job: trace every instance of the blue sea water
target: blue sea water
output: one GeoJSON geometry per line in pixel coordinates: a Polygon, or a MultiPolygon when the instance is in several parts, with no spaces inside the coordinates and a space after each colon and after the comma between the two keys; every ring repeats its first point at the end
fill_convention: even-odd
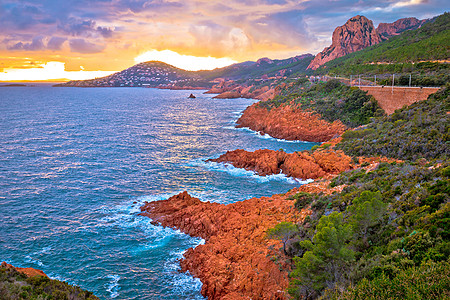
{"type": "Polygon", "coordinates": [[[0,89],[0,259],[19,267],[33,267],[42,270],[51,277],[69,282],[91,291],[103,299],[200,299],[201,282],[188,274],[179,273],[178,260],[186,249],[202,243],[201,239],[190,237],[178,231],[151,225],[149,219],[138,215],[142,202],[164,199],[185,190],[204,201],[230,203],[250,198],[282,193],[302,183],[281,175],[262,177],[250,172],[219,164],[204,162],[209,158],[217,157],[226,151],[240,148],[250,150],[265,148],[290,152],[312,148],[313,143],[281,141],[243,129],[234,129],[234,123],[241,113],[254,100],[242,99],[214,99],[197,91],[176,91],[135,88],[54,88],[47,86],[31,87],[12,87],[0,89]],[[191,92],[197,95],[196,99],[186,98],[191,92]]]}

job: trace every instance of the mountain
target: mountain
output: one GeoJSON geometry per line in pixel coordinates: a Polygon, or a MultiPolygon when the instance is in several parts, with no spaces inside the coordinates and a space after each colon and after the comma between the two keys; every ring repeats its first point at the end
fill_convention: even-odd
{"type": "Polygon", "coordinates": [[[273,60],[267,57],[258,59],[256,62],[248,62],[235,64],[222,68],[209,71],[203,71],[206,78],[222,78],[230,80],[255,79],[265,77],[289,76],[298,73],[304,73],[307,67],[313,58],[314,56],[310,54],[304,54],[297,56],[280,60],[273,60]]]}
{"type": "Polygon", "coordinates": [[[353,52],[361,50],[375,44],[379,43],[381,39],[375,28],[370,20],[363,16],[359,16],[359,15],[350,19],[342,26],[337,27],[333,32],[332,41],[332,45],[326,48],[315,57],[308,67],[309,68],[314,70],[325,63],[336,58],[341,57],[353,52]]]}
{"type": "Polygon", "coordinates": [[[274,60],[267,58],[262,58],[255,62],[249,61],[235,64],[222,68],[218,68],[213,70],[193,71],[189,71],[183,70],[162,62],[153,61],[141,63],[111,75],[105,77],[88,80],[70,81],[66,83],[55,85],[59,86],[86,87],[151,87],[177,89],[208,89],[212,87],[215,79],[219,78],[227,80],[238,80],[257,79],[273,77],[282,77],[305,72],[307,67],[313,58],[312,54],[305,54],[281,60],[274,60]]]}
{"type": "Polygon", "coordinates": [[[333,33],[332,40],[332,44],[317,55],[307,68],[310,69],[316,69],[329,61],[366,48],[379,43],[382,41],[399,34],[407,30],[412,30],[421,27],[427,20],[419,20],[415,18],[408,18],[400,19],[392,23],[380,23],[377,29],[375,28],[372,21],[363,16],[358,15],[350,19],[343,25],[336,28],[333,33]]]}
{"type": "MultiPolygon", "coordinates": [[[[413,82],[415,72],[429,82],[430,74],[440,80],[432,86],[441,86],[449,78],[450,36],[450,13],[445,13],[428,21],[419,28],[415,30],[406,30],[400,34],[392,37],[378,44],[333,60],[328,62],[320,69],[315,72],[322,71],[332,74],[359,74],[408,73],[408,81],[409,79],[409,74],[413,73],[413,82]]],[[[417,85],[430,85],[425,82],[419,83],[418,81],[417,85]]]]}
{"type": "Polygon", "coordinates": [[[382,39],[387,39],[390,37],[398,35],[407,30],[414,30],[420,27],[428,21],[426,20],[419,20],[416,18],[403,18],[391,23],[380,23],[377,28],[377,31],[380,35],[382,39]]]}
{"type": "Polygon", "coordinates": [[[204,88],[212,85],[209,82],[204,80],[198,73],[180,69],[165,63],[155,61],[151,61],[138,64],[124,70],[105,77],[88,80],[70,81],[66,83],[55,85],[58,86],[94,87],[120,87],[127,86],[131,87],[136,86],[161,87],[170,87],[174,86],[183,87],[190,87],[194,88],[199,87],[204,88]]]}

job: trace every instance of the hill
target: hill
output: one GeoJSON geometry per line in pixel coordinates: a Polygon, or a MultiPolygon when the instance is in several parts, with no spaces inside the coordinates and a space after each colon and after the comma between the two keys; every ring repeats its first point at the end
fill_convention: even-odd
{"type": "Polygon", "coordinates": [[[220,78],[227,80],[242,80],[289,76],[298,73],[304,73],[313,56],[310,54],[306,54],[282,60],[272,60],[268,58],[262,58],[255,62],[246,62],[234,64],[226,67],[212,70],[194,71],[189,71],[183,70],[162,62],[154,61],[141,63],[109,76],[88,80],[70,81],[66,83],[55,85],[61,87],[66,86],[79,87],[150,87],[180,89],[208,89],[212,87],[214,79],[220,78]]]}
{"type": "Polygon", "coordinates": [[[137,87],[141,86],[154,87],[169,87],[173,86],[191,88],[191,87],[198,88],[206,88],[212,86],[208,81],[203,79],[198,73],[180,69],[165,63],[155,61],[151,61],[138,64],[124,70],[105,77],[88,80],[70,81],[66,83],[55,85],[59,86],[92,87],[137,87]]]}
{"type": "Polygon", "coordinates": [[[377,44],[393,36],[398,35],[405,31],[420,28],[427,20],[419,20],[415,18],[406,18],[400,19],[392,23],[383,23],[379,24],[378,28],[375,28],[372,21],[363,16],[358,15],[349,19],[345,24],[336,28],[333,33],[332,38],[332,44],[321,52],[317,54],[313,61],[310,64],[307,68],[315,70],[327,62],[332,60],[377,44]]]}
{"type": "MultiPolygon", "coordinates": [[[[437,74],[443,74],[448,73],[449,68],[448,61],[450,57],[450,13],[445,13],[428,22],[420,28],[415,30],[406,31],[376,45],[371,46],[360,51],[352,53],[328,62],[322,67],[318,69],[318,73],[338,74],[342,75],[349,74],[358,74],[409,73],[413,72],[424,75],[428,73],[437,74]]],[[[441,85],[448,81],[448,76],[441,84],[435,83],[441,85]]]]}

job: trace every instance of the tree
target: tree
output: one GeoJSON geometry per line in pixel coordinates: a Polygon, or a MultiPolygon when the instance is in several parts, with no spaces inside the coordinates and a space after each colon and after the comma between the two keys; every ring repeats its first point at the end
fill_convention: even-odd
{"type": "Polygon", "coordinates": [[[305,240],[300,243],[301,246],[307,249],[303,257],[294,257],[295,267],[290,276],[295,278],[294,282],[298,287],[299,295],[309,298],[326,287],[332,288],[344,281],[346,272],[349,262],[354,261],[354,252],[349,247],[349,241],[352,236],[352,229],[350,225],[344,223],[342,213],[333,212],[328,216],[322,216],[316,227],[316,232],[312,240],[305,240]]]}
{"type": "Polygon", "coordinates": [[[267,233],[267,237],[275,239],[281,239],[283,243],[283,250],[285,255],[287,255],[286,246],[286,244],[288,240],[292,235],[293,234],[297,232],[298,230],[296,225],[290,222],[282,222],[278,224],[273,228],[268,229],[267,233]]]}
{"type": "Polygon", "coordinates": [[[363,191],[360,195],[353,200],[353,204],[346,209],[351,213],[350,222],[352,226],[354,231],[361,237],[366,238],[367,231],[370,227],[375,225],[379,222],[386,212],[387,204],[383,203],[382,198],[380,191],[373,192],[369,191],[363,191]]]}

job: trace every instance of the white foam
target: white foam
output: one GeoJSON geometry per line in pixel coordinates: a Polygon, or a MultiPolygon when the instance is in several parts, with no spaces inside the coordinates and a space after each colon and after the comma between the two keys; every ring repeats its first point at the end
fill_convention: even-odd
{"type": "Polygon", "coordinates": [[[116,298],[119,295],[118,290],[120,289],[119,284],[120,276],[118,275],[108,275],[105,277],[110,279],[110,282],[107,284],[106,289],[110,294],[111,299],[112,298],[116,298]]]}
{"type": "MultiPolygon", "coordinates": [[[[185,296],[189,295],[193,298],[190,299],[205,299],[199,292],[196,296],[192,296],[192,291],[196,290],[200,291],[202,287],[202,284],[199,278],[193,277],[189,272],[183,273],[179,273],[180,267],[179,260],[183,258],[183,254],[187,251],[178,248],[171,250],[170,255],[171,259],[167,261],[164,266],[166,272],[165,273],[170,275],[169,281],[171,282],[171,286],[175,293],[176,294],[185,296]]],[[[193,247],[204,244],[205,240],[198,238],[194,238],[194,244],[190,243],[190,246],[193,247]]]]}
{"type": "Polygon", "coordinates": [[[28,255],[25,257],[27,262],[36,264],[41,267],[45,266],[44,265],[39,259],[32,258],[32,257],[28,255]]]}
{"type": "Polygon", "coordinates": [[[286,176],[285,174],[276,174],[264,176],[260,176],[255,172],[250,170],[246,170],[241,168],[237,168],[232,165],[228,163],[222,163],[199,161],[197,160],[196,162],[207,169],[212,171],[225,172],[233,176],[238,177],[243,177],[254,180],[261,183],[265,183],[272,180],[277,181],[283,181],[292,184],[306,184],[314,181],[312,179],[308,179],[304,180],[286,176]]]}
{"type": "Polygon", "coordinates": [[[229,126],[223,128],[239,130],[248,132],[252,133],[258,137],[264,139],[271,140],[275,140],[279,142],[292,143],[312,143],[312,142],[297,140],[291,140],[281,139],[273,137],[266,133],[265,134],[261,134],[260,132],[249,129],[251,128],[245,127],[238,128],[229,126]]]}

